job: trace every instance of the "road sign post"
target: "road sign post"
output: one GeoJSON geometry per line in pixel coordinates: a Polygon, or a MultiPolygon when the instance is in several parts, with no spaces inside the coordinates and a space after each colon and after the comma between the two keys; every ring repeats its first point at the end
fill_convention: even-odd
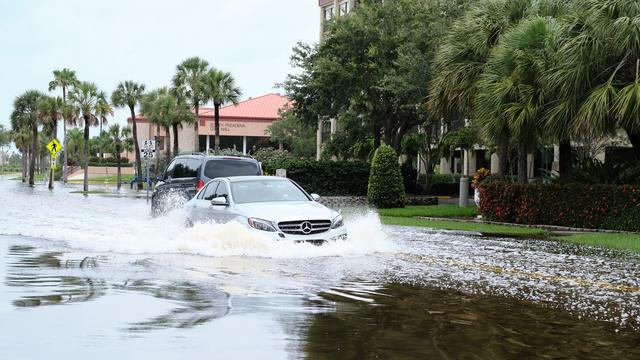
{"type": "Polygon", "coordinates": [[[56,159],[57,153],[62,150],[61,146],[57,139],[53,138],[46,146],[49,151],[50,151],[51,157],[50,173],[49,184],[49,189],[53,190],[55,181],[54,177],[55,175],[56,159]]]}
{"type": "MultiPolygon", "coordinates": [[[[146,202],[149,203],[149,193],[150,189],[149,180],[149,168],[151,159],[155,158],[155,140],[144,140],[143,145],[141,149],[142,157],[146,163],[146,179],[147,185],[146,202]]],[[[139,176],[143,176],[140,173],[139,176]]]]}

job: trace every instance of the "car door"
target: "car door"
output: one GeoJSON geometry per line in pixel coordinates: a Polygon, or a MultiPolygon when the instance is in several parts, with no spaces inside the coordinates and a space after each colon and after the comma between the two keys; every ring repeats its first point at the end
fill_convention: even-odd
{"type": "Polygon", "coordinates": [[[202,191],[199,192],[196,198],[190,201],[190,209],[189,209],[192,219],[198,222],[205,222],[210,221],[221,222],[216,216],[216,213],[211,208],[211,201],[215,196],[219,181],[212,181],[205,186],[202,191]]]}
{"type": "Polygon", "coordinates": [[[227,197],[227,206],[219,205],[211,205],[210,208],[215,217],[221,220],[217,221],[221,223],[226,223],[231,221],[237,218],[238,214],[234,211],[234,207],[232,203],[232,200],[229,194],[229,190],[227,182],[223,180],[221,180],[214,196],[214,198],[223,197],[227,197]]]}

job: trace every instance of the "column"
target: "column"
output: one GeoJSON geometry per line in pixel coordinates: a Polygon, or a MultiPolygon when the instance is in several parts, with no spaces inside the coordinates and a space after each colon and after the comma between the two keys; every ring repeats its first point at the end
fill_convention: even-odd
{"type": "Polygon", "coordinates": [[[442,157],[440,161],[440,174],[451,174],[451,167],[449,161],[449,160],[450,159],[442,157]]]}
{"type": "Polygon", "coordinates": [[[246,155],[247,153],[247,137],[245,136],[243,136],[243,154],[246,155]]]}
{"type": "Polygon", "coordinates": [[[496,174],[500,172],[499,165],[499,157],[497,153],[492,153],[491,157],[491,161],[490,165],[491,169],[491,174],[496,174]]]}
{"type": "Polygon", "coordinates": [[[528,154],[527,155],[527,178],[529,179],[533,179],[534,177],[534,165],[535,155],[531,153],[530,153],[528,154]]]}
{"type": "Polygon", "coordinates": [[[206,152],[207,156],[209,154],[210,144],[210,136],[208,135],[206,135],[206,152]]]}
{"type": "Polygon", "coordinates": [[[556,176],[559,176],[559,172],[560,154],[559,145],[554,145],[553,150],[554,154],[553,155],[552,170],[552,174],[556,176]]]}
{"type": "Polygon", "coordinates": [[[334,135],[337,131],[337,120],[334,118],[333,117],[330,121],[330,127],[331,141],[332,139],[333,141],[334,135]]]}
{"type": "Polygon", "coordinates": [[[472,150],[467,150],[468,158],[467,168],[468,174],[469,176],[473,176],[475,173],[477,169],[476,157],[476,150],[474,149],[470,149],[472,150]]]}
{"type": "Polygon", "coordinates": [[[317,137],[316,139],[317,143],[316,150],[316,159],[318,162],[321,158],[322,146],[323,122],[321,118],[319,118],[318,121],[317,137]]]}

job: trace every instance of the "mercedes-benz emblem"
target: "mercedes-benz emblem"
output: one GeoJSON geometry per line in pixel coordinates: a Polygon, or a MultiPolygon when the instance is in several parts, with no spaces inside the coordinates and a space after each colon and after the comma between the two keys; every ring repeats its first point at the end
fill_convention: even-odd
{"type": "Polygon", "coordinates": [[[300,226],[301,231],[303,234],[307,234],[311,233],[312,229],[312,224],[308,221],[304,221],[300,226]]]}

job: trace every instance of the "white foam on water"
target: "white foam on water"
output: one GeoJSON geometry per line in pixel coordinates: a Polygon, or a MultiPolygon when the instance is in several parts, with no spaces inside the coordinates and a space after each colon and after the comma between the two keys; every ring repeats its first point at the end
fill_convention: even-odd
{"type": "Polygon", "coordinates": [[[269,239],[239,223],[216,224],[212,223],[197,224],[191,228],[186,227],[186,211],[176,210],[164,216],[155,218],[151,216],[148,205],[143,201],[123,198],[90,197],[86,198],[79,195],[62,193],[58,194],[14,194],[10,213],[0,218],[0,234],[32,237],[64,242],[70,247],[102,252],[117,252],[135,254],[174,253],[195,254],[209,256],[242,256],[284,258],[300,258],[324,256],[349,256],[392,251],[396,244],[383,232],[383,227],[376,213],[370,212],[345,216],[348,235],[347,240],[327,243],[322,246],[269,239]],[[51,209],[56,213],[51,216],[51,209]]]}

